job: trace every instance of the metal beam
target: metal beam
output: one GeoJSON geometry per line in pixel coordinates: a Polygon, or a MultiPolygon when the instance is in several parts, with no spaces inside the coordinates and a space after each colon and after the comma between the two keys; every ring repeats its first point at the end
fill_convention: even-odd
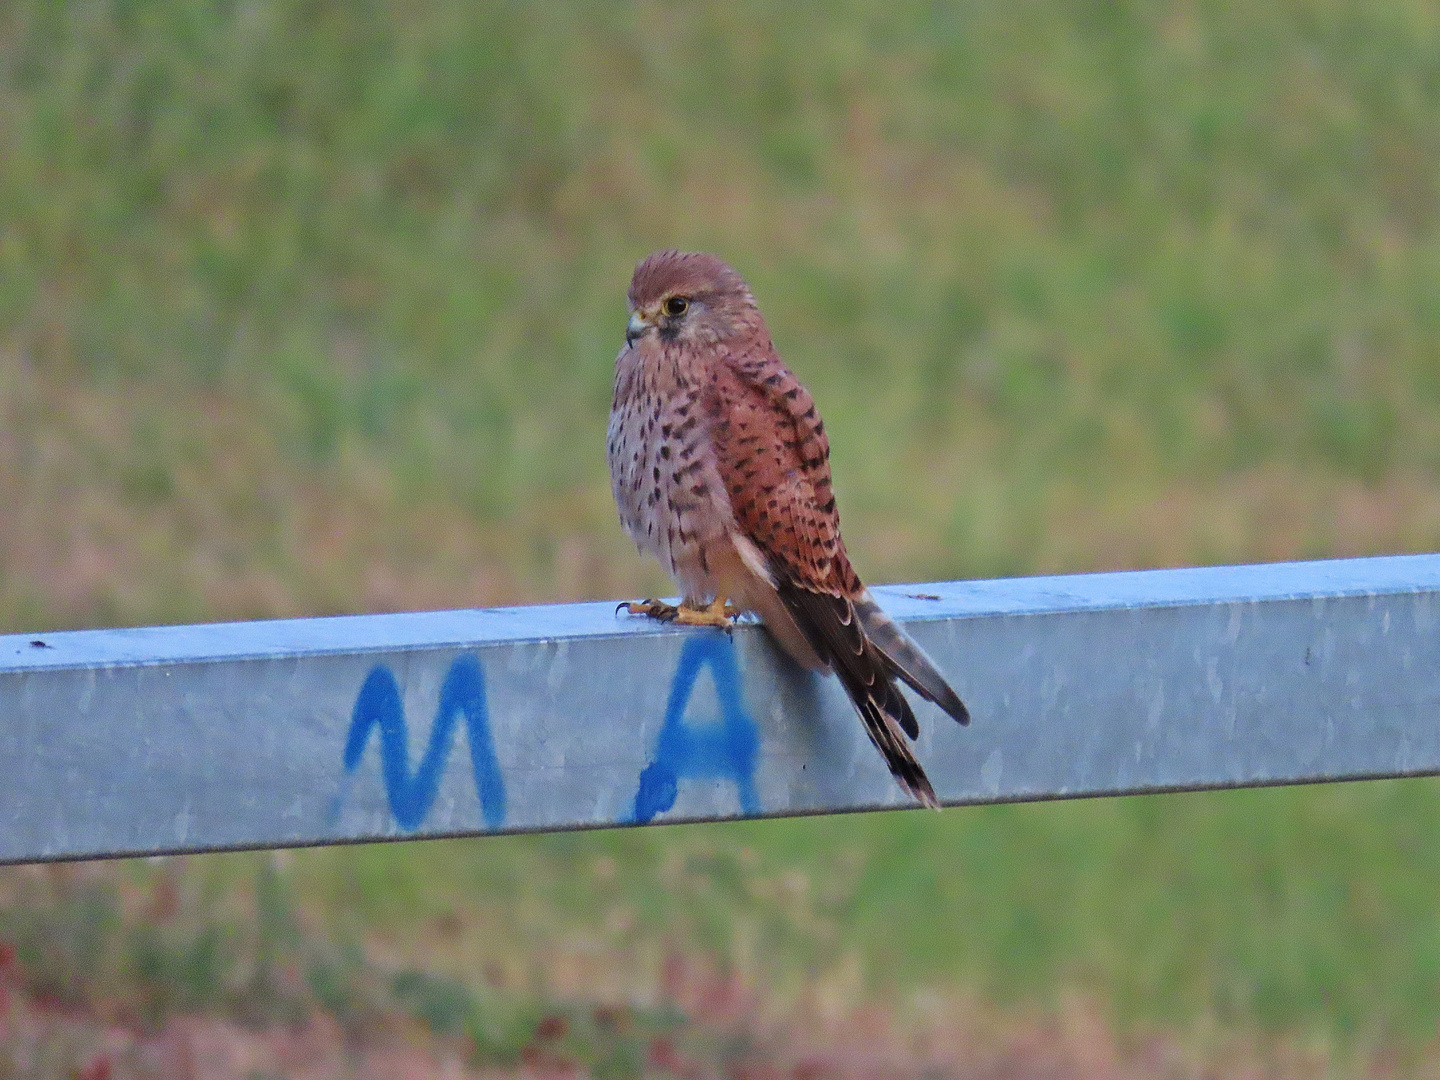
{"type": "MultiPolygon", "coordinates": [[[[725,633],[664,627],[619,614],[607,603],[0,636],[0,862],[102,856],[858,810],[905,805],[835,680],[804,673],[779,656],[756,625],[725,633]]],[[[876,596],[923,644],[969,704],[975,721],[964,730],[921,701],[918,753],[943,801],[953,804],[1440,773],[1440,555],[882,587],[876,596]]]]}

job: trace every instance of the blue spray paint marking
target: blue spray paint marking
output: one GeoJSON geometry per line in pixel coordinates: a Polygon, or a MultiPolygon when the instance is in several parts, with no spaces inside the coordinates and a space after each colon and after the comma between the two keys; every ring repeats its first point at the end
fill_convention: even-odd
{"type": "Polygon", "coordinates": [[[343,758],[347,781],[358,767],[373,727],[379,727],[384,782],[393,816],[402,829],[413,830],[421,824],[435,801],[441,776],[448,761],[457,715],[465,715],[475,783],[486,825],[494,829],[505,823],[506,795],[491,736],[483,671],[476,657],[465,653],[454,659],[442,686],[438,708],[427,748],[413,776],[408,775],[408,732],[399,687],[389,668],[382,664],[372,668],[363,684],[355,703],[343,758]]]}
{"type": "Polygon", "coordinates": [[[735,783],[742,812],[757,815],[761,809],[754,785],[755,760],[759,743],[757,726],[743,706],[738,668],[729,638],[716,632],[691,635],[684,645],[668,699],[664,723],[657,742],[655,758],[642,772],[634,804],[634,821],[643,823],[672,808],[677,798],[680,778],[729,778],[735,783]],[[697,725],[684,722],[684,713],[702,666],[709,665],[723,715],[718,723],[697,725]]]}

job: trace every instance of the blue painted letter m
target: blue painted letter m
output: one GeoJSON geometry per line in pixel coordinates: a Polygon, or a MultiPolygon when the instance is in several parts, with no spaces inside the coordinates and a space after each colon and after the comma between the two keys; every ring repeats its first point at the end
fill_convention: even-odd
{"type": "Polygon", "coordinates": [[[500,773],[489,728],[483,671],[476,657],[463,653],[453,661],[441,689],[439,706],[424,755],[413,776],[409,775],[407,726],[398,683],[388,667],[378,663],[367,676],[356,699],[343,757],[346,775],[355,773],[374,727],[379,727],[384,782],[392,814],[402,829],[413,830],[421,824],[432,807],[450,751],[457,717],[464,713],[475,782],[486,825],[495,829],[504,823],[506,812],[504,783],[500,773]]]}

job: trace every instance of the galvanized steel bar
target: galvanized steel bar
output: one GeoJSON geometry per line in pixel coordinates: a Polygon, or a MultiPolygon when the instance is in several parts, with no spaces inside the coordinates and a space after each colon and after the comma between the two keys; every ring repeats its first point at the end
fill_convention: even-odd
{"type": "MultiPolygon", "coordinates": [[[[834,679],[803,672],[778,655],[756,625],[723,632],[665,627],[620,614],[607,603],[0,636],[0,862],[102,856],[842,811],[906,805],[834,679]]],[[[975,717],[965,730],[922,702],[918,753],[943,801],[954,804],[1440,773],[1440,555],[1353,560],[897,586],[874,590],[951,678],[975,717]]]]}

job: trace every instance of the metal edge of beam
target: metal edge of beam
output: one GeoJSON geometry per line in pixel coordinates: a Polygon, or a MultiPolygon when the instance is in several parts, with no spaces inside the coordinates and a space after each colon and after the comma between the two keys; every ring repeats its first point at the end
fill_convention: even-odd
{"type": "MultiPolygon", "coordinates": [[[[741,625],[732,635],[652,625],[601,603],[0,636],[0,863],[837,812],[907,806],[834,679],[803,672],[777,654],[759,626],[741,625]]],[[[876,597],[927,649],[970,706],[975,723],[963,729],[921,701],[917,754],[947,805],[1440,773],[1440,556],[1414,556],[878,587],[876,597]]]]}

